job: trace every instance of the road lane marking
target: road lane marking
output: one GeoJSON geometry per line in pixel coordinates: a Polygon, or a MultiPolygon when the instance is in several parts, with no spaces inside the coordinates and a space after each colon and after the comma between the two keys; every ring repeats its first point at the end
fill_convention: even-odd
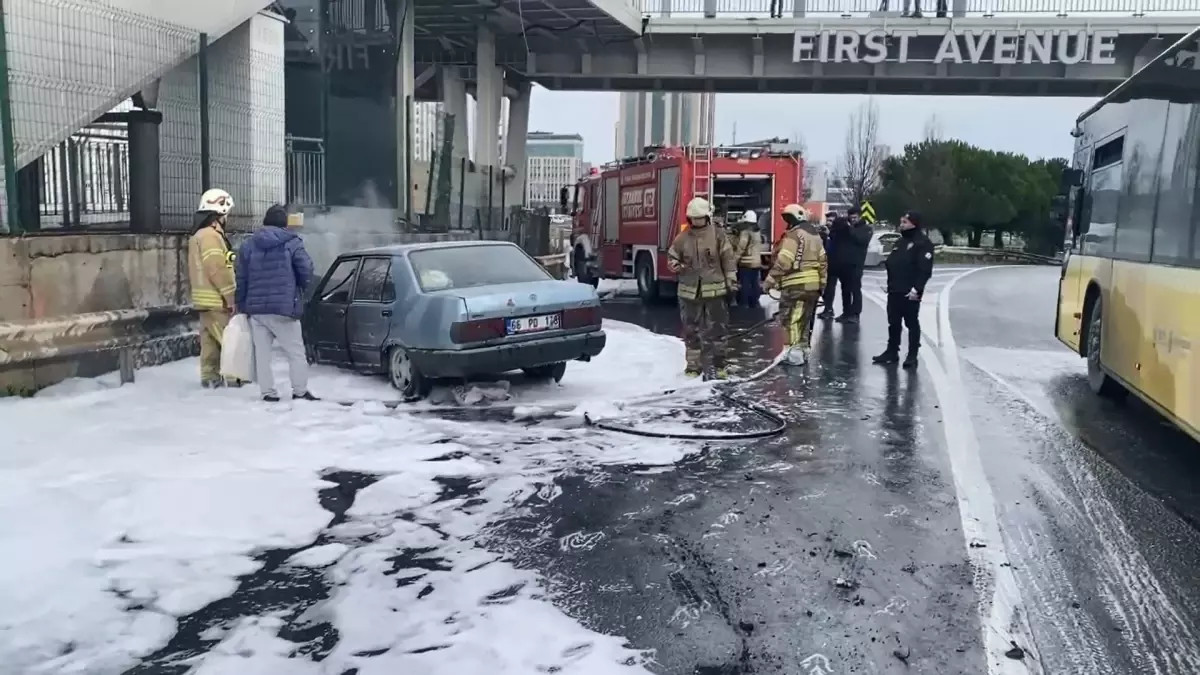
{"type": "MultiPolygon", "coordinates": [[[[989,675],[1039,675],[1043,672],[1022,605],[1018,586],[1009,563],[1000,529],[996,502],[982,465],[978,440],[966,402],[964,388],[959,378],[951,379],[938,358],[920,359],[932,381],[944,417],[942,426],[953,479],[968,559],[973,569],[982,639],[989,675]],[[1016,660],[1004,656],[1014,642],[1032,651],[1031,658],[1016,660]]],[[[958,278],[987,268],[971,268],[951,280],[938,296],[938,303],[949,303],[948,290],[958,278]]],[[[947,323],[946,330],[939,330],[944,358],[947,348],[957,349],[947,323]]],[[[865,292],[863,296],[886,310],[886,298],[874,292],[865,292]]],[[[930,349],[934,348],[937,338],[922,330],[922,336],[930,349]]]]}

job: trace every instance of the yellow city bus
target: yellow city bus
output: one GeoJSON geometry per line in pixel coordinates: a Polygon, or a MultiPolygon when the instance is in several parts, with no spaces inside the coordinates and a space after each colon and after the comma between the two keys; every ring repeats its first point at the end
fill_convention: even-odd
{"type": "Polygon", "coordinates": [[[1114,398],[1134,393],[1200,441],[1200,343],[1200,297],[1200,239],[1197,235],[1200,207],[1197,178],[1200,153],[1200,27],[1161,53],[1077,119],[1073,168],[1068,174],[1066,253],[1060,281],[1055,331],[1058,339],[1087,359],[1088,385],[1098,394],[1114,398]]]}

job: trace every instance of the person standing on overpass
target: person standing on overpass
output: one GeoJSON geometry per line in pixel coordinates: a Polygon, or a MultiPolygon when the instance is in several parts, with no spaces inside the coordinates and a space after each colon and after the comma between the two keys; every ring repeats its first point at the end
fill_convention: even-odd
{"type": "Polygon", "coordinates": [[[908,352],[903,364],[904,369],[915,369],[918,365],[918,354],[921,338],[919,317],[920,303],[927,283],[932,275],[934,250],[933,243],[924,232],[920,215],[914,211],[909,211],[901,218],[900,225],[901,238],[892,250],[885,263],[887,274],[887,297],[888,341],[886,350],[873,358],[873,363],[885,365],[898,363],[902,329],[902,325],[908,329],[908,352]]]}

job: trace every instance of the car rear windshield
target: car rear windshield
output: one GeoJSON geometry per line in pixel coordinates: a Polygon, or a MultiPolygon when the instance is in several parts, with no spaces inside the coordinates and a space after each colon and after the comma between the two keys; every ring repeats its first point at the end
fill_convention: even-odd
{"type": "Polygon", "coordinates": [[[422,291],[432,291],[514,283],[541,281],[552,278],[542,267],[517,247],[505,245],[488,245],[434,248],[410,252],[409,257],[422,291]]]}

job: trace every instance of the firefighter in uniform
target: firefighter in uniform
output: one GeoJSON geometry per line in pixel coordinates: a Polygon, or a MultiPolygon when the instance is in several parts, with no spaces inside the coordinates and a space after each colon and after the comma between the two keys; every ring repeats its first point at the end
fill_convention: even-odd
{"type": "Polygon", "coordinates": [[[737,296],[738,304],[748,307],[758,307],[761,290],[761,236],[756,212],[748,210],[742,214],[733,242],[737,258],[739,290],[737,296]]]}
{"type": "Polygon", "coordinates": [[[210,189],[202,195],[194,220],[195,230],[188,243],[188,265],[192,304],[200,316],[200,353],[201,385],[206,388],[220,387],[226,384],[240,386],[240,381],[225,382],[220,374],[221,347],[224,331],[235,311],[235,291],[234,254],[225,232],[227,217],[234,204],[232,197],[222,189],[210,189]]]}
{"type": "Polygon", "coordinates": [[[766,292],[778,286],[780,293],[780,321],[787,332],[787,361],[795,366],[806,363],[816,305],[824,289],[828,274],[827,259],[822,240],[815,226],[808,222],[805,210],[799,204],[789,204],[783,209],[782,216],[789,228],[776,246],[773,265],[763,286],[766,292]]]}
{"type": "Polygon", "coordinates": [[[737,291],[735,254],[726,234],[712,223],[712,208],[707,200],[698,197],[691,200],[686,207],[687,221],[668,249],[668,268],[678,276],[677,295],[681,313],[687,362],[685,374],[691,377],[699,376],[709,368],[717,379],[726,379],[726,342],[728,317],[727,296],[737,291]]]}

